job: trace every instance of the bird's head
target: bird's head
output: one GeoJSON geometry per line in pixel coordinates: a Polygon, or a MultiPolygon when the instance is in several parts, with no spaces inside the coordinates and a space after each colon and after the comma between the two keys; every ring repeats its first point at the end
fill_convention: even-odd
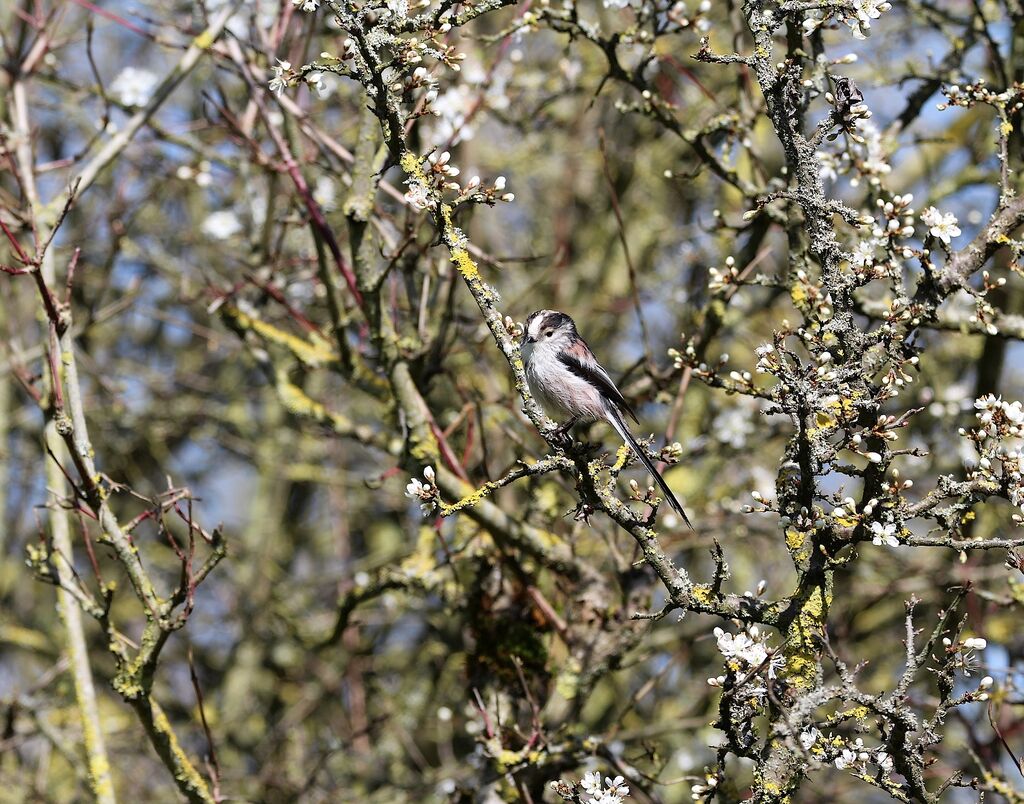
{"type": "Polygon", "coordinates": [[[549,310],[539,310],[530,314],[525,323],[524,336],[525,342],[530,344],[541,343],[551,340],[556,340],[561,336],[576,336],[576,327],[572,318],[565,313],[549,310]]]}

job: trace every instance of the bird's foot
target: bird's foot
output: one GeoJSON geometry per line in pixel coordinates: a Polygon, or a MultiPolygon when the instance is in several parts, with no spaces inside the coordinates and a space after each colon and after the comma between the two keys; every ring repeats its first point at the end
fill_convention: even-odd
{"type": "Polygon", "coordinates": [[[582,456],[590,456],[600,448],[602,444],[575,440],[567,434],[557,438],[553,435],[549,436],[549,440],[559,449],[571,455],[582,456]]]}
{"type": "Polygon", "coordinates": [[[573,417],[550,432],[549,437],[551,441],[556,442],[562,447],[571,445],[572,440],[568,433],[578,420],[578,417],[573,417]]]}
{"type": "Polygon", "coordinates": [[[556,446],[564,450],[568,450],[572,446],[573,440],[566,430],[559,428],[550,432],[547,439],[556,446]]]}
{"type": "Polygon", "coordinates": [[[595,509],[594,507],[581,501],[574,509],[570,511],[565,515],[572,514],[575,521],[582,521],[589,525],[590,525],[590,516],[594,513],[595,509]]]}

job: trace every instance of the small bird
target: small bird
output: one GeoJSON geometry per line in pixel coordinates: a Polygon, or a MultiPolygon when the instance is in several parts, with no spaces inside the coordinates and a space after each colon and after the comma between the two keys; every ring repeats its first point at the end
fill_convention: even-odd
{"type": "Polygon", "coordinates": [[[691,529],[693,528],[681,505],[646,453],[628,429],[623,413],[639,423],[634,413],[604,368],[600,365],[587,344],[579,334],[572,318],[563,312],[540,310],[530,314],[526,321],[522,351],[526,376],[532,394],[550,416],[569,417],[554,433],[555,437],[562,437],[577,423],[603,420],[608,422],[635,453],[662,489],[669,504],[691,529]]]}

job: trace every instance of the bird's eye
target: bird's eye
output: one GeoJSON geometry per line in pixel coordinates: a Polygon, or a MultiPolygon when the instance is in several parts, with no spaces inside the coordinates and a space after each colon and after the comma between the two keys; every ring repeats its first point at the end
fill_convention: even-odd
{"type": "Polygon", "coordinates": [[[549,329],[544,332],[545,337],[550,337],[554,334],[554,330],[553,329],[549,329]]]}

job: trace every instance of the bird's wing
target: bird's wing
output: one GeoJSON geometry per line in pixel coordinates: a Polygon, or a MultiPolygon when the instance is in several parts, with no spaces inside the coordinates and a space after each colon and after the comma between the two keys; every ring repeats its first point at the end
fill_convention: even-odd
{"type": "Polygon", "coordinates": [[[574,342],[558,355],[559,361],[569,369],[572,373],[599,389],[604,396],[638,423],[637,417],[607,372],[595,359],[592,352],[582,338],[577,337],[574,342]]]}

